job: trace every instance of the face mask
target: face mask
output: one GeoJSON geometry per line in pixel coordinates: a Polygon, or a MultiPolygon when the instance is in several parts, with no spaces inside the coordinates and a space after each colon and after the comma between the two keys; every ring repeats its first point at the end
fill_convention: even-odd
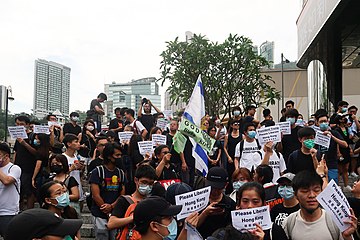
{"type": "Polygon", "coordinates": [[[169,232],[169,235],[165,236],[163,236],[159,233],[156,234],[160,235],[164,240],[175,240],[177,236],[177,223],[175,219],[173,219],[171,223],[167,226],[163,225],[164,224],[156,223],[161,226],[166,227],[169,232]]]}
{"type": "Polygon", "coordinates": [[[237,190],[241,188],[241,187],[245,182],[240,181],[237,181],[233,182],[233,188],[235,191],[239,191],[237,190]]]}
{"type": "Polygon", "coordinates": [[[79,117],[72,117],[71,120],[75,122],[79,121],[79,117]]]}
{"type": "Polygon", "coordinates": [[[63,167],[59,165],[52,165],[54,166],[50,166],[50,171],[53,172],[57,174],[61,173],[63,171],[63,167]]]}
{"type": "Polygon", "coordinates": [[[295,122],[298,124],[302,124],[303,123],[303,119],[299,119],[295,122]]]}
{"type": "Polygon", "coordinates": [[[146,185],[140,184],[138,188],[139,193],[144,196],[146,196],[150,194],[152,190],[152,186],[148,185],[146,185]]]}
{"type": "Polygon", "coordinates": [[[325,131],[329,128],[329,127],[328,123],[320,123],[319,128],[320,126],[320,130],[325,131]]]}
{"type": "Polygon", "coordinates": [[[92,126],[87,126],[86,129],[90,131],[93,131],[94,129],[94,127],[92,126]]]}
{"type": "Polygon", "coordinates": [[[256,131],[250,131],[249,130],[248,135],[250,138],[255,138],[256,134],[256,131]]]}
{"type": "Polygon", "coordinates": [[[347,112],[348,108],[347,110],[347,107],[343,107],[341,111],[343,113],[347,112]]]}
{"type": "Polygon", "coordinates": [[[69,196],[68,192],[66,192],[61,195],[55,198],[56,199],[58,203],[57,203],[56,207],[60,208],[64,208],[68,206],[69,206],[70,202],[69,196]]]}
{"type": "Polygon", "coordinates": [[[234,111],[234,115],[237,116],[241,115],[240,114],[240,111],[234,111]]]}
{"type": "Polygon", "coordinates": [[[307,140],[303,140],[305,141],[303,142],[306,148],[311,149],[313,148],[315,144],[315,140],[313,139],[305,139],[307,140]]]}
{"type": "Polygon", "coordinates": [[[35,146],[39,146],[40,144],[41,143],[37,141],[39,140],[35,139],[34,140],[33,142],[35,146]]]}
{"type": "Polygon", "coordinates": [[[296,119],[295,121],[295,118],[286,118],[286,121],[291,123],[291,125],[295,123],[296,119]]]}
{"type": "Polygon", "coordinates": [[[292,199],[294,196],[294,191],[292,187],[290,186],[279,186],[278,188],[278,192],[280,196],[286,200],[292,199]]]}

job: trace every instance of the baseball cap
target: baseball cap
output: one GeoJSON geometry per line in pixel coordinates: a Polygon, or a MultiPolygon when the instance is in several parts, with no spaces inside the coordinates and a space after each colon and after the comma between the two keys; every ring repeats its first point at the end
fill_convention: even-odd
{"type": "Polygon", "coordinates": [[[179,183],[174,183],[169,186],[166,191],[165,195],[165,199],[170,203],[174,205],[175,203],[175,196],[178,195],[192,191],[192,188],[187,184],[183,182],[177,182],[179,183]]]}
{"type": "Polygon", "coordinates": [[[14,217],[10,222],[7,230],[5,239],[8,240],[30,240],[34,238],[41,238],[45,236],[58,236],[63,237],[68,235],[72,236],[75,235],[80,228],[83,222],[81,219],[64,219],[58,216],[57,214],[45,209],[37,208],[33,209],[27,210],[14,217]]]}
{"type": "Polygon", "coordinates": [[[205,186],[210,186],[214,188],[221,189],[225,187],[228,181],[229,180],[227,171],[224,168],[220,167],[212,167],[208,172],[208,173],[205,180],[205,186]]]}
{"type": "Polygon", "coordinates": [[[157,217],[168,216],[174,216],[181,212],[182,206],[180,205],[172,205],[163,198],[156,196],[151,196],[143,200],[138,203],[134,210],[133,217],[136,230],[147,228],[149,223],[157,217]]]}
{"type": "Polygon", "coordinates": [[[281,176],[277,181],[277,183],[279,183],[284,180],[288,180],[292,182],[292,181],[295,176],[295,174],[288,172],[290,173],[287,173],[281,176]]]}
{"type": "Polygon", "coordinates": [[[10,147],[5,143],[0,143],[0,151],[1,151],[5,152],[10,155],[11,153],[10,147]]]}

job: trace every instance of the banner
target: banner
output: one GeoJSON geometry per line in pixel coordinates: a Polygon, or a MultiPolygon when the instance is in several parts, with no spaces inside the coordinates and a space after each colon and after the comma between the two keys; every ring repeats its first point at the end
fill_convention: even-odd
{"type": "Polygon", "coordinates": [[[34,130],[33,132],[37,134],[39,133],[50,134],[49,126],[47,125],[34,125],[34,130]]]}
{"type": "Polygon", "coordinates": [[[263,146],[264,145],[268,142],[271,141],[275,143],[277,142],[281,142],[281,137],[280,126],[271,126],[262,128],[256,130],[259,143],[259,144],[263,146]]]}
{"type": "Polygon", "coordinates": [[[122,132],[118,132],[118,136],[121,143],[122,142],[130,141],[131,138],[133,134],[133,132],[129,131],[126,131],[122,132]]]}
{"type": "Polygon", "coordinates": [[[175,183],[178,183],[182,181],[179,179],[169,179],[167,180],[158,180],[158,181],[165,189],[166,191],[167,189],[170,185],[171,185],[175,183]]]}
{"type": "Polygon", "coordinates": [[[270,216],[269,206],[264,206],[262,207],[231,211],[232,224],[234,228],[235,228],[240,231],[244,230],[248,230],[255,229],[256,227],[255,223],[258,223],[262,228],[262,230],[266,230],[271,228],[272,224],[270,216]]]}
{"type": "Polygon", "coordinates": [[[194,139],[196,143],[198,143],[205,151],[209,152],[211,151],[214,144],[215,144],[216,140],[210,137],[207,133],[203,131],[198,127],[192,123],[187,119],[183,118],[180,125],[179,131],[183,134],[194,139]]]}
{"type": "Polygon", "coordinates": [[[316,133],[315,140],[315,144],[328,148],[329,148],[331,140],[331,136],[327,135],[326,135],[321,131],[317,131],[316,133]]]}
{"type": "Polygon", "coordinates": [[[165,129],[168,123],[168,122],[167,120],[163,118],[159,118],[158,120],[157,118],[157,124],[156,126],[163,130],[165,129]]]}
{"type": "Polygon", "coordinates": [[[149,153],[151,155],[153,152],[153,146],[152,141],[140,141],[139,143],[138,141],[138,145],[140,154],[145,155],[147,153],[149,153]]]}
{"type": "Polygon", "coordinates": [[[283,132],[283,135],[290,135],[291,133],[291,126],[290,122],[289,122],[285,121],[287,122],[279,122],[275,124],[278,126],[280,126],[280,130],[282,134],[283,132]]]}
{"type": "Polygon", "coordinates": [[[166,141],[167,139],[165,135],[157,134],[153,134],[151,135],[153,146],[156,147],[160,145],[166,145],[166,141]]]}

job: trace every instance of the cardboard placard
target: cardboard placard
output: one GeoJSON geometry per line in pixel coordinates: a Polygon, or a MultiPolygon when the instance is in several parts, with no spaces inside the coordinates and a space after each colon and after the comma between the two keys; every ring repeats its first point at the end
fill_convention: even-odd
{"type": "Polygon", "coordinates": [[[28,137],[28,135],[27,134],[24,126],[9,126],[8,129],[8,131],[12,140],[16,140],[18,138],[27,139],[28,137]]]}
{"type": "Polygon", "coordinates": [[[151,154],[153,152],[153,148],[152,141],[142,141],[138,142],[138,145],[140,154],[145,155],[147,153],[151,154]]]}
{"type": "Polygon", "coordinates": [[[326,212],[330,214],[332,218],[335,223],[339,228],[341,232],[345,231],[350,225],[344,223],[344,220],[350,220],[350,206],[345,196],[339,187],[334,180],[331,180],[326,187],[317,197],[318,202],[319,202],[326,212]]]}
{"type": "Polygon", "coordinates": [[[254,208],[231,211],[232,224],[234,228],[235,228],[240,231],[247,230],[255,229],[256,227],[255,223],[258,223],[262,228],[262,230],[266,230],[271,228],[272,224],[270,216],[269,206],[264,206],[262,207],[254,208]]]}
{"type": "Polygon", "coordinates": [[[173,111],[171,110],[164,110],[163,113],[168,120],[170,120],[173,116],[173,111]]]}
{"type": "Polygon", "coordinates": [[[47,125],[34,125],[34,129],[33,132],[37,134],[39,133],[50,134],[49,126],[47,125]]]}
{"type": "Polygon", "coordinates": [[[209,198],[211,189],[210,185],[209,187],[207,187],[190,192],[178,195],[175,196],[176,205],[181,205],[183,206],[181,212],[177,215],[177,219],[180,220],[185,218],[195,211],[200,211],[205,208],[206,208],[209,202],[209,198]]]}
{"type": "Polygon", "coordinates": [[[160,118],[158,119],[157,120],[157,125],[155,125],[161,129],[165,129],[168,123],[168,121],[166,119],[160,118]]]}
{"type": "Polygon", "coordinates": [[[133,132],[129,131],[125,131],[123,132],[118,132],[118,135],[120,142],[130,141],[131,138],[133,134],[133,132]]]}
{"type": "Polygon", "coordinates": [[[281,137],[280,126],[268,126],[270,127],[261,128],[256,130],[258,139],[260,145],[263,145],[270,141],[275,142],[273,143],[280,142],[281,142],[281,137]]]}
{"type": "Polygon", "coordinates": [[[315,144],[328,148],[329,148],[331,140],[331,136],[327,135],[320,131],[317,131],[315,137],[315,144]]]}
{"type": "Polygon", "coordinates": [[[289,122],[285,121],[287,122],[279,122],[275,124],[278,126],[280,126],[280,130],[282,134],[283,132],[283,135],[290,135],[291,133],[291,126],[290,122],[289,122]]]}
{"type": "Polygon", "coordinates": [[[153,134],[151,135],[153,144],[154,148],[155,147],[159,145],[166,145],[166,141],[167,139],[165,135],[157,134],[153,134]]]}

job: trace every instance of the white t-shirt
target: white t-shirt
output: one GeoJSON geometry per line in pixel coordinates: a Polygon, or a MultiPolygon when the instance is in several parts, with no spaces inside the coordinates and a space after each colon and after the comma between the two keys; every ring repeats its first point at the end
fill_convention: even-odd
{"type": "MultiPolygon", "coordinates": [[[[332,237],[327,225],[325,217],[325,210],[322,209],[322,213],[321,217],[317,220],[313,222],[306,222],[301,216],[300,212],[298,212],[295,223],[294,227],[290,236],[292,240],[297,240],[312,239],[317,240],[328,239],[332,239],[332,237]]],[[[287,231],[286,224],[288,219],[289,218],[285,219],[283,227],[285,231],[287,231]]],[[[342,240],[343,238],[341,234],[339,239],[342,240]]]]}
{"type": "Polygon", "coordinates": [[[135,128],[134,125],[135,125],[137,130],[136,129],[135,132],[137,131],[138,132],[136,133],[140,135],[145,128],[141,122],[137,120],[134,120],[131,124],[130,122],[130,126],[134,128],[135,128]]]}
{"type": "Polygon", "coordinates": [[[262,160],[254,162],[254,154],[259,155],[259,154],[255,152],[258,152],[259,150],[257,142],[258,141],[248,142],[245,139],[243,143],[244,144],[242,153],[241,155],[240,152],[240,146],[241,142],[240,142],[236,145],[235,152],[235,157],[238,158],[241,156],[241,159],[239,159],[239,167],[244,167],[250,170],[250,172],[254,166],[254,170],[259,164],[260,166],[261,161],[262,160]]]}
{"type": "MultiPolygon", "coordinates": [[[[280,173],[281,173],[286,170],[286,165],[282,154],[280,153],[279,152],[280,160],[278,156],[274,151],[269,160],[269,166],[272,168],[273,172],[273,178],[272,182],[276,183],[275,182],[280,178],[280,173]]],[[[261,157],[260,154],[254,154],[254,160],[252,161],[257,162],[262,161],[265,155],[265,153],[262,148],[260,151],[262,155],[261,157]]]]}
{"type": "MultiPolygon", "coordinates": [[[[79,201],[85,200],[84,199],[84,195],[82,187],[80,174],[81,174],[80,170],[74,170],[69,173],[69,175],[75,178],[79,185],[79,201]]],[[[73,165],[75,160],[77,160],[79,159],[75,156],[71,157],[64,153],[63,152],[64,157],[65,155],[68,161],[69,167],[70,169],[71,165],[73,165]]]]}
{"type": "Polygon", "coordinates": [[[21,171],[20,167],[11,163],[9,163],[3,167],[0,168],[0,172],[1,170],[5,175],[10,176],[15,179],[16,183],[15,184],[13,183],[6,186],[0,180],[0,216],[5,216],[14,215],[18,214],[19,210],[19,206],[20,196],[18,191],[20,191],[20,179],[21,171]]]}

